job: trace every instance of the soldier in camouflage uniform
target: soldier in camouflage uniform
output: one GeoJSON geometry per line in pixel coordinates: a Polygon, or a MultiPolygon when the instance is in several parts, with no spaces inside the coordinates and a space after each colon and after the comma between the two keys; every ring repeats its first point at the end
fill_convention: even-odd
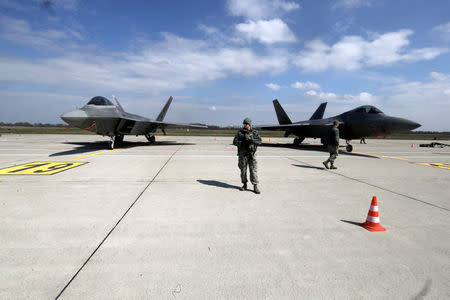
{"type": "Polygon", "coordinates": [[[338,130],[339,122],[335,120],[332,127],[328,130],[327,143],[328,150],[330,154],[328,160],[324,161],[323,164],[327,169],[336,169],[338,168],[333,165],[335,160],[338,155],[339,143],[339,128],[338,130]],[[329,168],[328,163],[330,163],[330,167],[329,168]]]}
{"type": "Polygon", "coordinates": [[[256,154],[257,146],[261,144],[261,138],[257,130],[252,130],[251,125],[251,121],[248,117],[243,120],[244,127],[238,131],[232,143],[237,146],[239,159],[238,165],[240,169],[241,173],[241,180],[244,185],[240,188],[241,192],[247,189],[247,165],[250,171],[250,180],[254,187],[254,191],[256,194],[260,194],[258,187],[257,167],[256,154]]]}

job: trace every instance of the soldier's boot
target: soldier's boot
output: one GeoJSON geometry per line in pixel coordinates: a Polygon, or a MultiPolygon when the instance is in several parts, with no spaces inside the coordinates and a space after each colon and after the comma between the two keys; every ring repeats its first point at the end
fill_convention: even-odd
{"type": "Polygon", "coordinates": [[[329,161],[324,161],[323,164],[327,170],[328,168],[329,170],[328,162],[329,161]]]}
{"type": "Polygon", "coordinates": [[[256,194],[260,194],[261,193],[257,185],[254,185],[254,193],[256,194]]]}
{"type": "Polygon", "coordinates": [[[330,169],[336,169],[338,168],[333,165],[332,166],[331,164],[330,169]]]}
{"type": "Polygon", "coordinates": [[[244,183],[242,187],[238,188],[241,190],[239,191],[243,191],[247,190],[247,183],[244,183]]]}

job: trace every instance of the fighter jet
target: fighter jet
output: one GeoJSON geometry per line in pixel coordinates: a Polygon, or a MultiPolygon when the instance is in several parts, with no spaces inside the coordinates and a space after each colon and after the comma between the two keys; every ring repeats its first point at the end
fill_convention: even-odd
{"type": "Polygon", "coordinates": [[[282,107],[277,99],[272,102],[280,125],[267,125],[254,127],[264,130],[285,131],[285,138],[292,134],[298,137],[294,139],[294,145],[299,145],[306,137],[315,138],[320,138],[322,144],[326,145],[326,138],[328,129],[332,125],[334,120],[340,121],[339,127],[340,137],[347,142],[346,150],[351,153],[353,146],[349,143],[353,139],[359,139],[363,137],[367,137],[385,135],[412,130],[422,126],[412,121],[405,119],[386,115],[380,110],[374,106],[368,105],[360,106],[354,109],[332,117],[323,119],[323,115],[327,104],[326,102],[321,104],[309,120],[292,123],[290,119],[282,107]]]}
{"type": "Polygon", "coordinates": [[[106,98],[101,96],[95,96],[87,104],[80,109],[67,112],[61,115],[61,119],[70,125],[68,127],[72,126],[84,129],[101,135],[110,137],[110,146],[112,150],[115,145],[120,143],[124,140],[124,135],[144,135],[150,143],[155,143],[155,138],[154,134],[159,127],[166,136],[165,128],[168,126],[206,128],[208,127],[203,125],[168,123],[163,122],[164,118],[173,99],[171,96],[155,120],[153,120],[133,114],[125,112],[117,99],[113,96],[115,104],[106,98]]]}

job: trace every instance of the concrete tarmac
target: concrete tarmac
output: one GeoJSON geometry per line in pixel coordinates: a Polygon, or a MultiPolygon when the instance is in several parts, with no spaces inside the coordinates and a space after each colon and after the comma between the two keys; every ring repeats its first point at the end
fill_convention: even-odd
{"type": "Polygon", "coordinates": [[[355,140],[353,153],[346,153],[343,147],[336,161],[337,170],[324,170],[322,163],[329,155],[318,144],[318,140],[306,139],[301,147],[291,147],[292,138],[263,138],[263,146],[258,148],[258,163],[261,194],[239,191],[240,182],[236,151],[230,137],[158,137],[156,145],[148,145],[143,137],[126,137],[123,148],[109,152],[106,137],[86,135],[2,135],[0,139],[0,169],[23,165],[11,174],[0,171],[0,299],[116,299],[120,298],[159,299],[450,299],[450,148],[419,148],[420,141],[368,140],[365,146],[355,140]],[[378,196],[381,223],[386,232],[370,232],[358,225],[366,219],[372,196],[378,196]],[[87,163],[50,175],[45,173],[76,162],[87,163]],[[12,175],[27,167],[31,175],[12,175]],[[31,163],[58,163],[35,167],[31,163]]]}

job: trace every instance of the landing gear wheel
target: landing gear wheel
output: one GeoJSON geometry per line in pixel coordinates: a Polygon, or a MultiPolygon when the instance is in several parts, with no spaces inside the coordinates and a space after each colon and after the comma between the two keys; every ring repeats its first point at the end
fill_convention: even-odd
{"type": "Polygon", "coordinates": [[[293,142],[294,147],[295,146],[299,146],[301,142],[299,138],[295,138],[293,142]]]}
{"type": "Polygon", "coordinates": [[[350,144],[349,143],[346,147],[347,152],[352,152],[353,148],[354,147],[350,144]]]}
{"type": "Polygon", "coordinates": [[[151,137],[149,134],[146,134],[145,136],[149,142],[150,144],[154,144],[156,140],[155,136],[152,135],[151,137]]]}

